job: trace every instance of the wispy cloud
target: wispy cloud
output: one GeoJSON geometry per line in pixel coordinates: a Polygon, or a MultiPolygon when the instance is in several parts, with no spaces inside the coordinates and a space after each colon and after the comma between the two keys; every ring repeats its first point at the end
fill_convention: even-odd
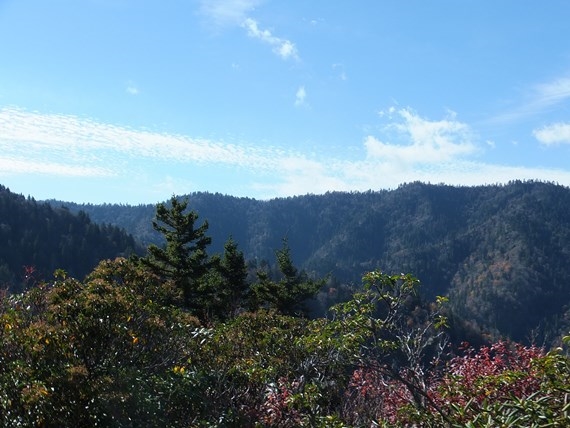
{"type": "Polygon", "coordinates": [[[258,0],[202,0],[200,10],[212,22],[218,27],[235,26],[240,26],[245,29],[248,36],[269,45],[274,53],[284,60],[293,59],[298,60],[299,56],[298,51],[294,43],[290,40],[275,35],[271,30],[262,28],[257,20],[250,15],[262,1],[258,0]]]}
{"type": "Polygon", "coordinates": [[[294,43],[289,40],[274,36],[268,29],[260,29],[257,22],[251,18],[247,18],[242,25],[247,30],[247,34],[251,37],[259,40],[271,46],[274,53],[286,60],[289,59],[298,59],[298,53],[294,43]]]}
{"type": "Polygon", "coordinates": [[[491,122],[499,123],[506,122],[512,122],[523,119],[527,117],[541,113],[550,108],[570,99],[570,77],[565,76],[546,82],[534,85],[527,90],[523,98],[516,107],[492,118],[491,122]]]}
{"type": "Polygon", "coordinates": [[[201,12],[217,25],[220,26],[231,26],[242,25],[247,18],[249,13],[262,3],[262,0],[201,0],[200,5],[201,12]]]}
{"type": "Polygon", "coordinates": [[[312,159],[302,156],[287,156],[278,159],[276,171],[279,171],[279,175],[252,184],[252,189],[262,197],[267,198],[278,196],[285,196],[298,195],[310,193],[318,194],[333,190],[342,191],[355,190],[352,183],[343,176],[340,164],[336,163],[335,161],[329,162],[323,159],[312,159]]]}
{"type": "Polygon", "coordinates": [[[30,174],[35,174],[50,175],[72,177],[102,177],[115,175],[113,171],[101,166],[90,167],[78,165],[71,165],[43,160],[36,160],[0,155],[0,176],[25,173],[30,174]]]}
{"type": "MultiPolygon", "coordinates": [[[[377,159],[381,161],[412,165],[444,162],[475,153],[478,149],[471,141],[473,136],[469,126],[452,118],[436,121],[426,120],[408,109],[402,109],[397,112],[403,121],[390,124],[388,128],[397,131],[397,137],[402,137],[406,144],[395,144],[391,142],[383,142],[373,136],[368,136],[365,140],[365,145],[368,157],[377,159]]],[[[393,114],[396,109],[388,109],[393,114]]]]}
{"type": "Polygon", "coordinates": [[[151,193],[156,194],[159,198],[165,195],[169,195],[176,194],[180,195],[184,194],[189,193],[189,189],[193,189],[196,187],[194,182],[181,178],[168,175],[159,181],[155,181],[150,184],[150,189],[151,193]]]}
{"type": "MultiPolygon", "coordinates": [[[[478,153],[487,143],[480,143],[467,124],[461,122],[452,114],[442,120],[431,120],[420,116],[410,109],[389,108],[389,114],[380,118],[386,122],[377,135],[367,135],[361,142],[361,156],[356,158],[335,157],[326,152],[308,154],[279,147],[270,147],[193,138],[188,136],[132,129],[68,115],[44,114],[12,108],[0,109],[0,176],[18,175],[66,176],[76,178],[110,177],[121,183],[139,174],[144,174],[150,160],[159,172],[152,171],[146,180],[158,190],[182,192],[188,186],[192,186],[200,176],[191,173],[199,166],[215,168],[221,166],[238,182],[247,177],[240,187],[247,196],[270,197],[341,190],[361,190],[389,188],[415,180],[462,185],[490,184],[516,179],[542,179],[570,185],[570,171],[489,164],[477,160],[478,153]]],[[[561,127],[561,131],[550,129],[556,137],[549,137],[547,133],[536,135],[545,141],[567,138],[568,127],[561,127]]]]}
{"type": "Polygon", "coordinates": [[[540,128],[533,131],[533,134],[542,145],[548,146],[562,144],[570,144],[570,123],[557,123],[549,125],[540,128]]]}
{"type": "Polygon", "coordinates": [[[126,88],[126,92],[131,95],[137,95],[140,93],[139,89],[135,83],[131,81],[130,80],[127,84],[126,88]]]}
{"type": "Polygon", "coordinates": [[[88,119],[65,115],[35,113],[13,108],[0,109],[0,159],[7,163],[13,162],[12,171],[22,166],[22,172],[26,172],[25,164],[43,163],[46,167],[27,169],[34,172],[74,175],[110,175],[113,167],[121,170],[121,159],[151,159],[179,163],[213,163],[226,164],[241,167],[248,167],[252,161],[266,166],[268,160],[274,158],[270,149],[240,146],[233,144],[172,134],[138,130],[98,122],[88,119]],[[70,165],[66,169],[60,165],[70,165]]]}
{"type": "MultiPolygon", "coordinates": [[[[258,183],[255,188],[269,197],[278,195],[283,196],[307,193],[321,193],[332,190],[346,191],[393,188],[404,182],[418,181],[459,185],[478,185],[504,183],[514,179],[538,179],[570,185],[570,171],[558,169],[534,168],[486,163],[476,160],[483,148],[477,143],[477,138],[468,125],[457,120],[453,112],[441,120],[429,120],[418,115],[411,109],[390,107],[379,116],[387,121],[381,132],[381,137],[369,135],[363,140],[364,158],[350,160],[321,156],[317,158],[289,157],[277,158],[279,174],[277,180],[258,183]]],[[[482,142],[486,147],[490,142],[482,142]]]]}
{"type": "Polygon", "coordinates": [[[304,86],[300,86],[297,91],[295,97],[295,106],[301,106],[305,104],[306,94],[307,96],[304,86]]]}
{"type": "Polygon", "coordinates": [[[553,81],[537,85],[535,89],[536,95],[534,102],[537,106],[549,106],[560,102],[566,99],[570,98],[570,77],[562,77],[564,78],[559,78],[553,81]]]}
{"type": "Polygon", "coordinates": [[[321,194],[330,191],[363,191],[395,188],[403,183],[416,181],[467,186],[506,183],[514,179],[551,181],[570,186],[570,171],[559,169],[537,168],[491,164],[465,159],[460,159],[450,162],[427,163],[420,166],[410,163],[400,164],[371,159],[350,161],[337,159],[309,159],[300,157],[286,160],[275,171],[276,173],[262,181],[253,183],[251,187],[259,197],[266,198],[312,193],[321,194]]]}

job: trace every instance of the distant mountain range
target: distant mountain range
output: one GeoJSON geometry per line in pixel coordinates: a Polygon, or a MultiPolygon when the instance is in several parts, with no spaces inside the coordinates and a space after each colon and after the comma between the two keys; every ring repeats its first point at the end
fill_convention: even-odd
{"type": "MultiPolygon", "coordinates": [[[[411,183],[390,191],[355,193],[333,192],[322,195],[310,195],[262,201],[208,193],[196,193],[180,197],[189,199],[189,206],[199,214],[199,222],[207,219],[212,240],[211,253],[220,252],[229,235],[237,242],[248,260],[273,262],[275,250],[287,239],[295,263],[311,274],[330,275],[340,282],[358,284],[363,273],[375,268],[390,272],[410,272],[420,278],[425,296],[446,295],[450,297],[450,308],[456,316],[468,321],[469,327],[486,333],[507,335],[516,340],[552,343],[557,337],[570,331],[570,188],[550,183],[513,181],[507,185],[464,187],[411,183]]],[[[162,241],[152,229],[155,205],[86,205],[50,200],[51,209],[87,214],[93,223],[117,226],[130,234],[143,246],[162,241]]],[[[117,253],[128,251],[117,247],[117,253]]]]}

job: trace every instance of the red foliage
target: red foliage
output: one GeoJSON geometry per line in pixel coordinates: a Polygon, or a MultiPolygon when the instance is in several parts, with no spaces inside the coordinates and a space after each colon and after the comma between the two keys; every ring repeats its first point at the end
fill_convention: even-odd
{"type": "Polygon", "coordinates": [[[484,346],[477,352],[472,348],[467,349],[464,356],[459,356],[452,359],[448,366],[448,372],[442,379],[438,388],[443,396],[448,400],[461,404],[465,404],[467,400],[472,399],[479,404],[484,401],[497,400],[503,401],[515,397],[520,398],[531,394],[540,388],[540,380],[536,375],[532,361],[545,355],[543,350],[535,346],[527,347],[520,344],[501,341],[488,346],[484,346]],[[458,395],[459,391],[463,395],[458,395]]]}
{"type": "Polygon", "coordinates": [[[348,393],[352,402],[349,410],[351,421],[359,423],[364,422],[360,419],[364,416],[377,420],[381,419],[394,424],[398,422],[402,423],[402,414],[401,410],[413,402],[413,397],[408,388],[400,382],[385,376],[380,370],[368,368],[360,368],[353,372],[349,385],[348,393]]]}
{"type": "Polygon", "coordinates": [[[546,355],[542,349],[534,346],[528,347],[518,344],[501,341],[491,345],[483,347],[478,350],[466,347],[464,356],[453,357],[438,375],[433,371],[426,375],[421,390],[415,389],[411,374],[404,371],[395,376],[388,371],[373,365],[360,368],[353,372],[346,397],[349,403],[345,408],[354,421],[362,422],[363,415],[374,420],[383,420],[392,424],[404,426],[412,423],[413,413],[409,411],[413,408],[430,413],[448,414],[454,411],[449,405],[467,406],[468,402],[471,410],[476,411],[486,402],[503,402],[511,399],[525,397],[539,390],[541,380],[532,362],[546,355]]]}
{"type": "Polygon", "coordinates": [[[36,270],[35,266],[28,265],[24,265],[23,268],[23,272],[24,282],[28,285],[32,284],[35,282],[35,278],[36,270]]]}
{"type": "Polygon", "coordinates": [[[275,427],[291,427],[300,426],[302,418],[301,413],[291,405],[292,395],[298,392],[300,385],[299,381],[288,382],[286,378],[280,378],[276,384],[272,384],[268,386],[265,401],[262,406],[260,421],[265,425],[275,427]]]}

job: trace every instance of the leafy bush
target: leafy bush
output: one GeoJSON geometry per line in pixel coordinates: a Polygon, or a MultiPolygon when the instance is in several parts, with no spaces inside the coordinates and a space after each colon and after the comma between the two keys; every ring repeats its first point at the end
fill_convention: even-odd
{"type": "Polygon", "coordinates": [[[55,426],[132,425],[138,421],[159,422],[169,415],[169,406],[166,398],[171,386],[165,380],[169,379],[172,368],[184,363],[193,350],[189,334],[198,324],[196,319],[166,303],[177,297],[168,291],[169,287],[148,272],[142,271],[125,259],[118,259],[112,262],[102,262],[83,283],[62,274],[53,282],[44,284],[24,294],[12,296],[3,300],[1,317],[2,327],[0,358],[0,414],[2,426],[55,426]]]}
{"type": "Polygon", "coordinates": [[[95,426],[128,427],[140,426],[349,427],[391,426],[460,427],[570,426],[570,361],[561,349],[550,351],[501,341],[476,350],[466,345],[461,354],[447,358],[445,319],[441,314],[444,298],[426,306],[417,296],[418,281],[411,275],[389,275],[375,271],[364,276],[364,288],[349,301],[332,307],[328,318],[307,319],[262,309],[204,326],[181,305],[183,290],[132,260],[120,259],[103,262],[82,282],[58,272],[56,278],[18,295],[0,297],[0,426],[95,426]]]}
{"type": "Polygon", "coordinates": [[[464,355],[452,358],[436,376],[434,372],[426,387],[426,406],[419,406],[410,389],[405,387],[407,382],[385,376],[382,372],[359,369],[353,373],[349,389],[352,408],[359,411],[359,423],[375,423],[382,426],[390,426],[515,427],[524,426],[528,427],[567,426],[570,421],[570,363],[567,357],[556,351],[545,353],[542,349],[504,342],[499,342],[476,350],[467,347],[464,355]]]}

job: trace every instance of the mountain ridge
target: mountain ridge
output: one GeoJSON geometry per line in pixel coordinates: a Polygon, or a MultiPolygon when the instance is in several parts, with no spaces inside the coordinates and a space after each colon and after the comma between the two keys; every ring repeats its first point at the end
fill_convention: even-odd
{"type": "MultiPolygon", "coordinates": [[[[452,310],[478,328],[509,335],[519,341],[535,335],[538,340],[560,333],[570,325],[570,288],[567,284],[570,273],[570,189],[557,184],[534,181],[513,181],[505,185],[462,187],[414,182],[389,190],[362,192],[331,192],[321,195],[308,195],[273,199],[265,201],[202,192],[179,196],[190,200],[189,207],[199,214],[199,221],[208,220],[213,241],[211,252],[219,252],[229,235],[237,242],[249,261],[273,260],[274,252],[286,237],[296,264],[314,275],[331,275],[340,282],[357,283],[364,272],[379,268],[387,272],[411,272],[423,282],[423,293],[432,298],[436,295],[450,295],[452,310]]],[[[123,228],[145,244],[161,243],[160,236],[153,234],[151,223],[155,205],[125,206],[109,205],[103,206],[68,204],[69,210],[86,212],[95,222],[111,223],[123,228]]]]}
{"type": "Polygon", "coordinates": [[[63,269],[70,275],[81,278],[90,272],[102,259],[131,254],[142,250],[132,237],[118,227],[107,224],[95,224],[83,210],[73,214],[68,208],[53,205],[10,192],[9,188],[0,185],[0,240],[3,244],[0,248],[0,287],[15,291],[19,291],[35,282],[48,278],[58,269],[63,269]]]}

